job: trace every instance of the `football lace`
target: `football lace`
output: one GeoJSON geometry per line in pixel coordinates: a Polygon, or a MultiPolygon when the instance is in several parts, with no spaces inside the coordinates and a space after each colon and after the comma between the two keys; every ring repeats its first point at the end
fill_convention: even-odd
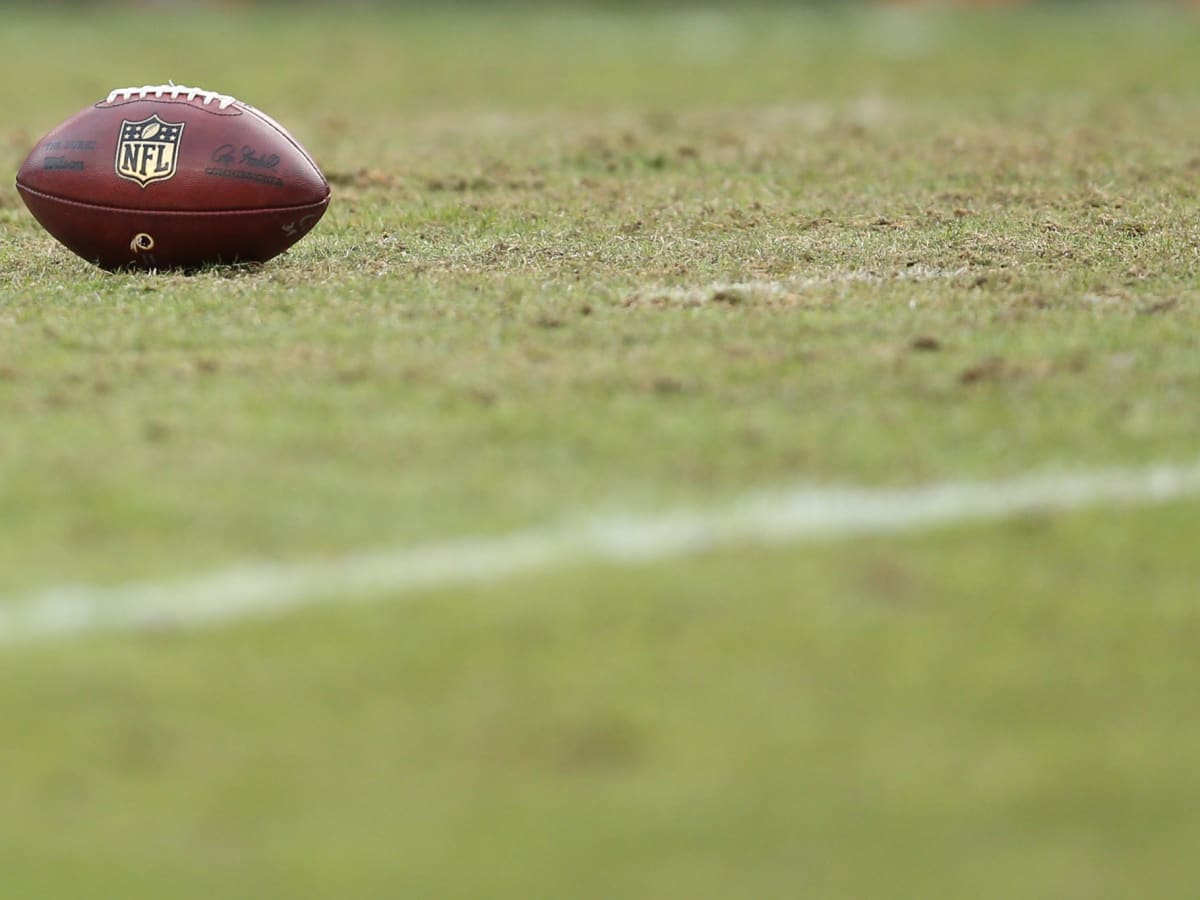
{"type": "Polygon", "coordinates": [[[178,100],[182,94],[189,102],[200,98],[205,106],[217,101],[218,109],[224,110],[237,101],[233,97],[197,88],[169,84],[165,85],[135,87],[112,90],[105,101],[111,104],[118,100],[129,101],[136,95],[142,100],[152,95],[157,99],[162,99],[164,95],[173,100],[178,100]]]}

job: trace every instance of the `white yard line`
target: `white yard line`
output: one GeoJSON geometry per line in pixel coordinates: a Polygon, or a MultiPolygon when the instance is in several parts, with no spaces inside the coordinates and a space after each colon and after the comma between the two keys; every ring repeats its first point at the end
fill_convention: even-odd
{"type": "Polygon", "coordinates": [[[616,565],[664,559],[719,547],[810,541],[860,535],[909,532],[957,523],[1000,520],[1027,513],[1065,511],[1099,505],[1120,506],[1147,505],[1200,494],[1200,464],[1059,474],[1032,474],[998,481],[946,482],[901,489],[803,487],[751,493],[728,505],[704,509],[682,509],[658,514],[592,519],[494,537],[459,538],[397,548],[352,553],[323,561],[249,564],[173,581],[133,583],[114,587],[63,586],[0,602],[0,644],[115,632],[199,627],[278,615],[311,606],[344,602],[350,597],[397,596],[417,590],[493,580],[574,563],[597,562],[616,565]]]}

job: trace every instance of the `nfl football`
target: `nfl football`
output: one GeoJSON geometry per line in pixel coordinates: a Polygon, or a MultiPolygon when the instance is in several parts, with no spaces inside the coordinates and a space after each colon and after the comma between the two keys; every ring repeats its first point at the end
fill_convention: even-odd
{"type": "Polygon", "coordinates": [[[256,109],[229,96],[189,87],[169,85],[119,89],[52,130],[33,150],[18,171],[17,188],[30,211],[46,230],[74,253],[104,268],[193,268],[208,264],[268,260],[289,248],[311,230],[325,212],[331,196],[328,183],[310,156],[284,128],[256,109]]]}

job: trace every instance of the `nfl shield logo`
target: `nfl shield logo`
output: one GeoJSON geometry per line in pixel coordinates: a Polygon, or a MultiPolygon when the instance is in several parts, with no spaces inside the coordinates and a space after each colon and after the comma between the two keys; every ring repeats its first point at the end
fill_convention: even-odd
{"type": "Polygon", "coordinates": [[[123,121],[116,154],[116,172],[120,177],[136,182],[143,188],[152,183],[169,179],[176,174],[178,149],[185,123],[167,123],[155,115],[138,122],[123,121]]]}

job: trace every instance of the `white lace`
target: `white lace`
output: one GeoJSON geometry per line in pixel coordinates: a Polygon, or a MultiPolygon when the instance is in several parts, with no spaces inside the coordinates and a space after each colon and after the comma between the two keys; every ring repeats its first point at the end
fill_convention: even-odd
{"type": "Polygon", "coordinates": [[[120,99],[127,102],[136,95],[143,100],[152,94],[157,100],[167,96],[176,101],[182,94],[189,102],[200,98],[205,106],[217,101],[219,110],[224,110],[237,101],[233,97],[193,87],[179,86],[172,83],[167,85],[145,86],[138,88],[126,88],[113,90],[108,96],[106,102],[113,103],[120,99]]]}

